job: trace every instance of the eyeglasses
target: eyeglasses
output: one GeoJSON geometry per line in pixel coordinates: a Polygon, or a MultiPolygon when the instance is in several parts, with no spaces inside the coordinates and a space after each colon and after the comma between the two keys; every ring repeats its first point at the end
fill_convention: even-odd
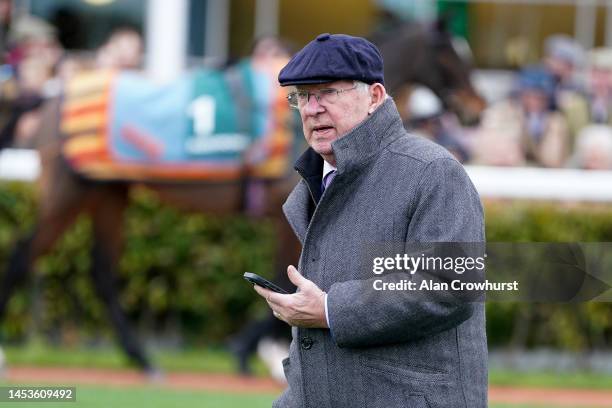
{"type": "Polygon", "coordinates": [[[319,104],[334,104],[338,99],[340,94],[357,88],[359,84],[355,83],[352,88],[343,89],[327,88],[316,91],[308,91],[302,90],[291,92],[287,97],[290,107],[297,109],[304,107],[309,101],[311,96],[314,96],[319,104]]]}

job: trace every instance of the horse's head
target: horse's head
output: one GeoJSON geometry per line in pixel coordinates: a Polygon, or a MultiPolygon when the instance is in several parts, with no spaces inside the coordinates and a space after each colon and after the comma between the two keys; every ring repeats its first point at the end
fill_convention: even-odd
{"type": "Polygon", "coordinates": [[[463,124],[470,125],[476,124],[486,104],[482,97],[477,93],[471,83],[470,75],[471,65],[468,58],[460,56],[457,45],[451,36],[440,23],[429,29],[415,23],[401,25],[381,36],[377,41],[385,62],[385,78],[388,90],[392,95],[398,92],[406,84],[418,83],[431,89],[443,102],[446,108],[456,113],[463,124]]]}
{"type": "Polygon", "coordinates": [[[429,68],[423,72],[423,84],[431,88],[442,100],[446,106],[458,115],[462,123],[469,125],[479,122],[480,115],[486,107],[486,102],[475,90],[472,84],[470,75],[471,69],[470,52],[466,42],[462,44],[459,40],[453,40],[452,36],[439,24],[430,33],[431,46],[427,58],[429,62],[429,68]]]}

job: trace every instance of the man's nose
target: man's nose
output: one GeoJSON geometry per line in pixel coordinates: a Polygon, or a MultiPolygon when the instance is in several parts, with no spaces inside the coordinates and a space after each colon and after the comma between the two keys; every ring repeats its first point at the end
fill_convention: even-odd
{"type": "Polygon", "coordinates": [[[314,94],[309,94],[307,103],[304,106],[304,113],[308,115],[313,115],[321,112],[324,111],[324,107],[320,104],[318,99],[316,95],[314,94]]]}

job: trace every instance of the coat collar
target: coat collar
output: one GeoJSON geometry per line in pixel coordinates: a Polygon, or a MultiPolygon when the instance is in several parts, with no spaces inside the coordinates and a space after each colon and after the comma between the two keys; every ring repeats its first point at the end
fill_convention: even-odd
{"type": "MultiPolygon", "coordinates": [[[[391,98],[388,98],[376,111],[348,133],[331,144],[334,153],[338,170],[338,175],[356,170],[370,158],[403,134],[403,127],[402,122],[394,102],[391,98]]],[[[322,175],[323,159],[312,148],[308,148],[295,163],[295,168],[306,181],[321,179],[322,175]]]]}

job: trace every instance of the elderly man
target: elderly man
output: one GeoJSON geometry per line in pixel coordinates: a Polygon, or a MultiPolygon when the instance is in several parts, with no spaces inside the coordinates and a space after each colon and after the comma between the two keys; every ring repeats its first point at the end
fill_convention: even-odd
{"type": "Polygon", "coordinates": [[[434,296],[421,302],[409,291],[392,293],[372,289],[375,279],[394,281],[411,274],[399,273],[376,275],[362,265],[367,251],[384,242],[484,242],[483,215],[479,197],[461,165],[444,149],[425,139],[407,134],[393,100],[387,96],[384,85],[382,58],[377,48],[365,39],[344,35],[321,34],[295,55],[279,74],[280,85],[294,87],[288,98],[290,105],[300,111],[305,139],[310,147],[297,161],[296,168],[302,178],[282,207],[303,247],[298,269],[288,266],[288,276],[299,289],[295,294],[284,295],[256,286],[257,292],[265,298],[277,317],[291,325],[293,337],[289,357],[283,363],[289,386],[273,407],[351,407],[474,408],[487,406],[487,355],[483,303],[444,302],[434,296]]]}

